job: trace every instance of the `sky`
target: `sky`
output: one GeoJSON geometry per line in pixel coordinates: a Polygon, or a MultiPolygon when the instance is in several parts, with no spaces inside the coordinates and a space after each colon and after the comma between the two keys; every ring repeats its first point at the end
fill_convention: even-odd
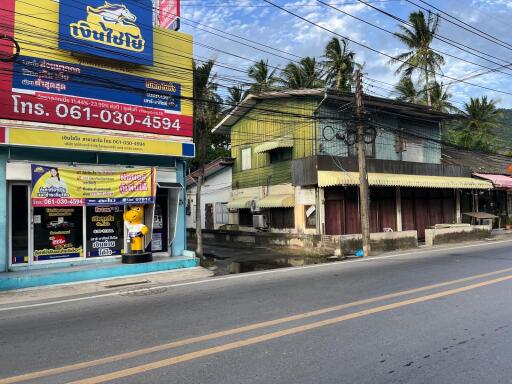
{"type": "MultiPolygon", "coordinates": [[[[282,68],[291,60],[298,61],[299,57],[314,56],[321,60],[326,43],[335,35],[330,30],[351,40],[350,47],[356,54],[356,61],[364,65],[363,69],[365,89],[368,93],[393,98],[392,87],[399,79],[395,72],[397,66],[389,64],[389,58],[356,44],[360,43],[389,55],[393,56],[406,50],[402,43],[389,33],[321,4],[316,0],[270,0],[275,3],[329,30],[325,31],[294,16],[284,12],[262,0],[181,0],[182,25],[181,31],[194,35],[194,57],[198,60],[215,59],[220,93],[225,95],[229,86],[248,81],[246,71],[256,61],[266,58],[271,66],[282,68]],[[231,35],[236,35],[253,41],[242,40],[231,35]]],[[[420,9],[418,5],[428,9],[433,6],[446,13],[441,15],[450,21],[452,16],[492,36],[487,40],[446,20],[440,19],[439,35],[455,44],[463,44],[468,48],[459,49],[436,38],[432,47],[444,53],[446,62],[436,80],[447,86],[454,105],[460,108],[472,97],[487,96],[498,101],[498,107],[512,108],[512,65],[484,75],[468,79],[468,76],[488,71],[485,67],[494,69],[512,62],[512,38],[508,27],[512,13],[512,0],[410,0],[364,0],[371,5],[406,20],[409,14],[420,9]],[[472,84],[494,89],[492,90],[478,88],[472,84]],[[466,79],[469,84],[453,80],[466,79]]],[[[393,32],[400,30],[398,21],[356,0],[322,0],[349,14],[393,32]]]]}

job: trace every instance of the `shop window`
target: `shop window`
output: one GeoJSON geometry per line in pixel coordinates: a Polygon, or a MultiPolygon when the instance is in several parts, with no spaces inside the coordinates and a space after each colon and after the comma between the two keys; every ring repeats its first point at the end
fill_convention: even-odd
{"type": "Polygon", "coordinates": [[[228,224],[229,222],[229,214],[227,206],[227,203],[215,203],[215,218],[216,224],[228,224]]]}
{"type": "Polygon", "coordinates": [[[86,256],[89,258],[95,257],[112,256],[120,255],[123,248],[124,235],[123,206],[90,206],[86,208],[86,221],[87,251],[86,256]]]}
{"type": "Polygon", "coordinates": [[[308,205],[310,206],[305,206],[305,220],[306,228],[316,228],[316,206],[314,205],[308,205]]]}
{"type": "Polygon", "coordinates": [[[294,222],[294,208],[276,208],[271,210],[271,226],[276,229],[293,228],[295,227],[294,222]]]}
{"type": "Polygon", "coordinates": [[[83,207],[34,207],[33,213],[34,231],[34,251],[33,253],[34,261],[44,261],[61,259],[78,258],[83,256],[83,207]]]}
{"type": "Polygon", "coordinates": [[[252,221],[252,214],[250,209],[239,209],[238,211],[239,221],[239,225],[242,226],[251,226],[251,228],[253,224],[252,221]]]}
{"type": "Polygon", "coordinates": [[[270,162],[271,164],[290,160],[292,159],[292,148],[281,148],[270,151],[269,154],[270,158],[270,162]]]}
{"type": "Polygon", "coordinates": [[[242,170],[248,170],[252,168],[251,149],[252,148],[244,148],[246,149],[242,149],[241,153],[242,157],[242,170]]]}

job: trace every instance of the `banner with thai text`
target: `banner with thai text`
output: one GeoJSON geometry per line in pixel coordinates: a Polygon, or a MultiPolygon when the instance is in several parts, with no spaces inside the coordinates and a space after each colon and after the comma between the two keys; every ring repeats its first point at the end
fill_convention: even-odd
{"type": "Polygon", "coordinates": [[[54,167],[42,165],[32,164],[32,191],[31,198],[33,207],[60,207],[85,206],[139,204],[149,204],[155,202],[155,169],[151,168],[132,170],[108,170],[54,167]]]}

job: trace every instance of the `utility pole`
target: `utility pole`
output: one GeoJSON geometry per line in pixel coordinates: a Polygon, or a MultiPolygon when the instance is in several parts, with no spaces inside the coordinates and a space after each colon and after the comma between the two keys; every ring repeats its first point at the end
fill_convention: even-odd
{"type": "Polygon", "coordinates": [[[357,133],[357,148],[359,173],[360,213],[361,223],[362,243],[364,256],[369,256],[371,250],[370,247],[369,209],[369,194],[368,177],[366,163],[366,145],[365,140],[366,126],[366,122],[364,114],[364,109],[362,97],[363,92],[362,87],[362,75],[359,69],[355,71],[355,121],[357,133]]]}

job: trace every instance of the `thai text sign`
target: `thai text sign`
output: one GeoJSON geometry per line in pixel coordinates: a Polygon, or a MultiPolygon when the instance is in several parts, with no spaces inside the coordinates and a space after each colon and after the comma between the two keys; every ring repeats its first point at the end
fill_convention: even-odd
{"type": "Polygon", "coordinates": [[[155,203],[155,168],[135,170],[108,170],[59,168],[32,164],[32,206],[39,207],[82,206],[141,204],[155,203]]]}
{"type": "MultiPolygon", "coordinates": [[[[0,8],[0,32],[13,37],[20,43],[21,54],[15,62],[0,62],[0,72],[4,73],[0,86],[0,118],[122,131],[150,133],[154,134],[192,137],[192,41],[189,35],[157,28],[150,34],[155,44],[163,49],[154,49],[154,66],[133,65],[122,61],[107,60],[93,56],[76,55],[59,48],[62,41],[59,31],[59,3],[52,0],[28,0],[21,2],[16,1],[16,13],[14,6],[16,0],[6,0],[0,8]]],[[[0,56],[12,57],[12,48],[7,44],[0,44],[0,56]]],[[[75,9],[85,0],[77,1],[60,1],[60,12],[64,3],[71,3],[75,9]]],[[[83,43],[79,41],[72,47],[82,47],[83,43]]]]}
{"type": "Polygon", "coordinates": [[[16,128],[8,128],[0,127],[0,144],[8,144],[16,146],[23,146],[53,148],[73,150],[137,154],[170,156],[192,158],[195,156],[195,147],[193,143],[184,143],[175,141],[150,139],[134,136],[118,136],[102,134],[94,134],[74,132],[65,132],[53,130],[16,128]]]}
{"type": "Polygon", "coordinates": [[[152,0],[124,0],[120,3],[115,0],[111,3],[105,0],[59,0],[59,48],[66,50],[98,56],[116,60],[125,61],[146,65],[153,65],[153,51],[152,0]]]}

